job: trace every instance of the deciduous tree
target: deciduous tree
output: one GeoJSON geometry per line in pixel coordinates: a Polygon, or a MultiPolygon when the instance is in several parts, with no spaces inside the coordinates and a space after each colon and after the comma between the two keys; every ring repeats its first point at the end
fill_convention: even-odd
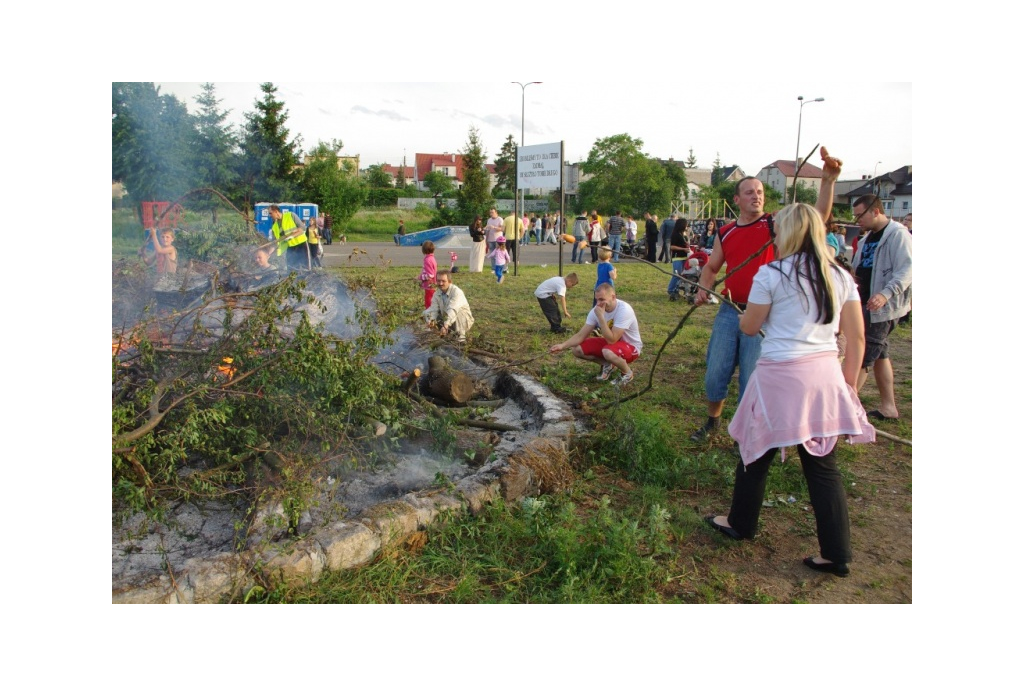
{"type": "Polygon", "coordinates": [[[685,184],[685,176],[679,167],[677,175],[670,176],[663,165],[643,153],[641,139],[635,139],[626,134],[620,134],[596,141],[587,158],[580,166],[582,172],[590,177],[579,185],[578,206],[606,211],[617,209],[639,215],[648,210],[667,210],[671,203],[679,195],[680,183],[685,184]]]}
{"type": "Polygon", "coordinates": [[[385,172],[380,164],[376,164],[370,166],[367,170],[365,179],[370,188],[392,188],[392,177],[386,172],[385,172]]]}
{"type": "Polygon", "coordinates": [[[431,171],[424,176],[423,183],[429,190],[436,199],[452,192],[454,188],[454,184],[452,178],[438,171],[431,171]]]}
{"type": "Polygon", "coordinates": [[[338,221],[344,221],[351,218],[365,202],[369,191],[366,182],[361,179],[350,169],[339,168],[338,153],[342,146],[341,141],[334,140],[329,143],[320,141],[310,154],[310,159],[301,173],[299,185],[305,200],[316,203],[322,213],[328,213],[338,221]]]}

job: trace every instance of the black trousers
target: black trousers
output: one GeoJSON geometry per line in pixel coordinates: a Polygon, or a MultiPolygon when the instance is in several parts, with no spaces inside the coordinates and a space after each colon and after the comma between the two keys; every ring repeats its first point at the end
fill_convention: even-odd
{"type": "Polygon", "coordinates": [[[562,317],[557,298],[554,296],[544,298],[537,298],[543,312],[550,325],[552,332],[560,332],[563,330],[562,323],[562,317]]]}
{"type": "MultiPolygon", "coordinates": [[[[811,456],[801,444],[797,446],[814,513],[821,556],[835,563],[849,563],[852,559],[848,510],[845,491],[836,461],[835,450],[822,457],[811,456]]],[[[743,537],[754,538],[765,492],[768,470],[779,448],[773,448],[745,468],[741,460],[737,465],[732,504],[728,518],[729,525],[743,537]]]]}

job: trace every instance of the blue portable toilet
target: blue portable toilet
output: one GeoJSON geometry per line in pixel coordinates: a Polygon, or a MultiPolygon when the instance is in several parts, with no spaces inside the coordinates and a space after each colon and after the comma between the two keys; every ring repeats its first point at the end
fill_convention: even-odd
{"type": "Polygon", "coordinates": [[[269,208],[272,203],[266,202],[260,202],[255,204],[254,210],[255,224],[255,230],[265,236],[270,236],[272,221],[269,214],[269,208]]]}
{"type": "Polygon", "coordinates": [[[318,217],[318,206],[314,203],[300,203],[296,205],[296,212],[305,222],[318,217]]]}

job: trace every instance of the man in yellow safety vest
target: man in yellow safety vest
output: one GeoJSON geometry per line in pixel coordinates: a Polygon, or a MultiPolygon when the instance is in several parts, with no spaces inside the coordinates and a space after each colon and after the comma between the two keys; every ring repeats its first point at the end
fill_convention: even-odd
{"type": "Polygon", "coordinates": [[[278,242],[277,251],[278,257],[286,251],[286,262],[288,270],[311,269],[309,249],[304,224],[298,215],[290,211],[283,213],[278,205],[272,204],[269,209],[269,215],[273,219],[272,234],[278,242]]]}

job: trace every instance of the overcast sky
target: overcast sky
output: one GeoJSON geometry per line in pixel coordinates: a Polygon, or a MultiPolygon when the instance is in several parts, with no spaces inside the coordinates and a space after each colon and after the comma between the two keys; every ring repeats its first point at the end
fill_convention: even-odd
{"type": "MultiPolygon", "coordinates": [[[[847,85],[837,82],[811,82],[775,87],[746,100],[743,107],[735,97],[711,83],[696,83],[682,79],[675,83],[600,82],[545,82],[528,86],[525,91],[525,145],[564,141],[567,161],[584,160],[596,139],[624,133],[643,140],[643,151],[654,157],[687,159],[691,147],[700,167],[710,167],[718,155],[723,166],[738,165],[751,176],[777,159],[795,158],[801,95],[808,101],[822,96],[826,100],[804,104],[800,140],[801,157],[819,142],[844,161],[843,180],[861,177],[893,170],[912,163],[912,89],[909,83],[847,85]]],[[[301,134],[305,151],[320,140],[341,139],[344,154],[359,155],[362,168],[377,163],[400,164],[404,153],[410,166],[416,153],[458,153],[465,146],[471,125],[477,128],[489,162],[494,160],[508,134],[520,141],[523,89],[508,81],[467,83],[368,83],[274,82],[289,114],[287,125],[293,137],[301,134]]],[[[216,92],[232,123],[239,124],[262,95],[257,82],[216,82],[216,92]]],[[[194,112],[200,83],[158,82],[162,93],[174,94],[194,112]]]]}

